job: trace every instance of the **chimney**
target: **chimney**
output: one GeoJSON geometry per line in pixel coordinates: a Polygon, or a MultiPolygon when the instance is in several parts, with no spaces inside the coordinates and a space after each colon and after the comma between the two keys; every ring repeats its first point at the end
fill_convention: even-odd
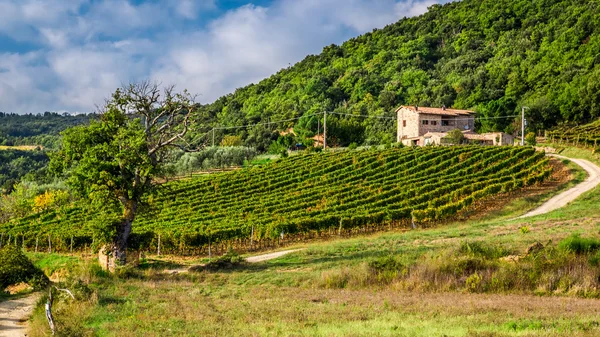
{"type": "Polygon", "coordinates": [[[415,111],[418,111],[418,105],[413,106],[415,107],[415,111]]]}
{"type": "Polygon", "coordinates": [[[446,106],[444,105],[442,105],[442,110],[446,111],[444,110],[446,110],[446,106]]]}

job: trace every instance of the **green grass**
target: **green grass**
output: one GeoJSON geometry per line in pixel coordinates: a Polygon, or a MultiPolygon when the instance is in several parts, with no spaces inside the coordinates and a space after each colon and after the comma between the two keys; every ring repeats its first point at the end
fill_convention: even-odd
{"type": "MultiPolygon", "coordinates": [[[[381,233],[287,247],[306,249],[276,259],[256,264],[247,264],[221,271],[166,275],[159,271],[204,262],[204,260],[177,260],[153,257],[146,259],[142,268],[117,276],[98,275],[87,283],[93,294],[75,303],[57,302],[56,318],[65,330],[82,335],[115,336],[185,336],[189,335],[244,336],[596,336],[600,334],[600,321],[597,316],[598,300],[581,298],[585,293],[570,292],[544,293],[557,296],[539,296],[539,289],[510,289],[472,295],[466,287],[452,291],[408,290],[405,276],[376,273],[373,268],[386,271],[388,267],[417,266],[415,273],[427,268],[434,270],[468,258],[481,259],[495,268],[517,268],[509,277],[522,276],[539,261],[548,261],[540,267],[552,276],[552,263],[560,263],[588,273],[600,273],[586,258],[559,246],[560,242],[578,232],[586,243],[600,241],[600,191],[596,189],[562,209],[545,216],[511,220],[551,197],[553,193],[544,193],[514,200],[500,210],[495,210],[475,219],[461,220],[429,228],[381,233]],[[525,255],[526,248],[537,242],[546,245],[547,260],[526,258],[520,263],[499,262],[498,257],[506,255],[525,255]]],[[[87,265],[78,258],[41,254],[32,258],[45,270],[62,270],[74,265],[87,265]]],[[[47,332],[42,312],[37,312],[32,323],[32,336],[40,336],[47,332]]],[[[576,180],[560,188],[565,189],[584,179],[585,173],[568,163],[576,180]]],[[[586,155],[570,148],[573,154],[586,155]]],[[[566,276],[577,274],[561,271],[566,276]]]]}

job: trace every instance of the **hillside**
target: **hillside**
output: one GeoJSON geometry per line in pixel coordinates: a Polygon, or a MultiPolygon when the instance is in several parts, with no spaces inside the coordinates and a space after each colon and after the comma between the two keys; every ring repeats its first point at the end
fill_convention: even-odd
{"type": "MultiPolygon", "coordinates": [[[[491,147],[465,146],[461,147],[396,148],[385,150],[360,150],[300,155],[280,160],[264,166],[168,183],[164,185],[160,194],[149,199],[150,208],[138,217],[134,224],[134,232],[138,234],[132,240],[132,246],[147,249],[155,245],[157,237],[161,234],[163,247],[180,249],[204,247],[211,242],[226,242],[239,244],[251,237],[255,240],[286,238],[292,234],[339,232],[376,225],[409,227],[412,219],[418,223],[445,219],[489,196],[531,185],[547,177],[550,171],[543,153],[524,147],[491,147]]],[[[82,247],[90,243],[99,223],[108,224],[110,217],[100,215],[96,209],[85,210],[81,205],[76,208],[62,208],[10,222],[0,228],[1,233],[24,238],[24,246],[36,245],[36,238],[52,235],[55,249],[66,248],[75,236],[75,248],[82,247]]]]}
{"type": "Polygon", "coordinates": [[[77,115],[61,114],[50,112],[46,112],[43,114],[28,114],[22,115],[11,113],[0,112],[0,145],[14,146],[23,145],[41,146],[45,148],[56,148],[59,144],[59,135],[61,131],[73,126],[89,123],[90,119],[95,118],[94,114],[82,115],[77,115]]]}
{"type": "Polygon", "coordinates": [[[553,129],[546,133],[546,137],[551,141],[577,146],[590,147],[597,151],[600,145],[600,120],[588,124],[578,125],[564,125],[553,129]]]}
{"type": "MultiPolygon", "coordinates": [[[[97,272],[95,255],[30,253],[37,266],[62,281],[60,285],[73,290],[77,300],[63,299],[55,303],[55,318],[66,332],[79,335],[115,336],[178,336],[201,335],[230,336],[487,336],[491,337],[520,336],[598,336],[600,332],[598,322],[600,257],[600,236],[598,232],[600,217],[600,186],[562,208],[547,214],[525,219],[518,219],[524,212],[556,192],[555,185],[536,195],[519,193],[501,197],[502,208],[486,212],[486,216],[447,222],[444,226],[420,227],[414,230],[395,230],[378,233],[361,232],[352,238],[335,236],[314,242],[294,241],[289,248],[297,249],[294,253],[259,263],[222,263],[220,267],[206,269],[207,258],[146,255],[139,268],[125,269],[118,278],[97,272]]],[[[586,174],[576,165],[566,163],[556,166],[561,188],[586,180],[586,174]]],[[[31,325],[30,336],[44,336],[49,334],[44,310],[36,310],[31,325]]],[[[600,155],[576,148],[564,148],[563,155],[586,159],[600,165],[600,155]]],[[[213,258],[213,263],[225,261],[213,258]]]]}
{"type": "MultiPolygon", "coordinates": [[[[233,126],[280,120],[329,111],[366,116],[393,116],[394,109],[401,104],[428,106],[449,106],[476,110],[480,117],[496,117],[481,121],[480,130],[503,130],[512,133],[520,123],[512,118],[496,118],[513,115],[526,104],[529,127],[540,130],[551,127],[562,121],[582,123],[600,115],[598,81],[600,74],[600,14],[596,1],[571,0],[463,0],[433,7],[424,15],[399,21],[384,28],[352,39],[340,45],[326,46],[321,54],[308,56],[302,61],[256,84],[246,86],[203,107],[203,118],[218,126],[233,126]]],[[[394,126],[392,121],[333,115],[328,120],[328,143],[345,145],[351,142],[377,144],[394,140],[394,126]]],[[[242,136],[247,145],[265,150],[273,138],[272,129],[284,130],[295,122],[257,127],[225,131],[242,136]]],[[[299,120],[299,128],[309,135],[317,131],[317,116],[299,120]]],[[[217,140],[224,135],[224,130],[217,130],[217,140]]]]}

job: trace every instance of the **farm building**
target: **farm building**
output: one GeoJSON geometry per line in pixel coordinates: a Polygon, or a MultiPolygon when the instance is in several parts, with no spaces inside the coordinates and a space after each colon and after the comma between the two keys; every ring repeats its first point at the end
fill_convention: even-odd
{"type": "Polygon", "coordinates": [[[410,146],[415,146],[438,145],[449,144],[447,138],[448,132],[457,129],[461,130],[467,142],[485,145],[512,145],[514,141],[513,136],[499,132],[480,134],[474,132],[475,122],[474,111],[453,109],[444,107],[438,108],[411,106],[401,106],[396,111],[398,123],[397,130],[397,142],[401,142],[405,145],[410,146]]]}

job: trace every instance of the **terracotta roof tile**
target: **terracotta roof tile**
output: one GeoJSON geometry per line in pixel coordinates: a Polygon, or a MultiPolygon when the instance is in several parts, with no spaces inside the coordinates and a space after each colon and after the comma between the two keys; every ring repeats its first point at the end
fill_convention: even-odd
{"type": "Polygon", "coordinates": [[[424,107],[420,107],[416,108],[415,106],[400,106],[396,111],[396,112],[401,109],[404,108],[417,112],[425,114],[440,115],[457,116],[466,115],[470,115],[474,113],[474,111],[467,110],[463,110],[447,108],[446,109],[440,108],[424,107]]]}

